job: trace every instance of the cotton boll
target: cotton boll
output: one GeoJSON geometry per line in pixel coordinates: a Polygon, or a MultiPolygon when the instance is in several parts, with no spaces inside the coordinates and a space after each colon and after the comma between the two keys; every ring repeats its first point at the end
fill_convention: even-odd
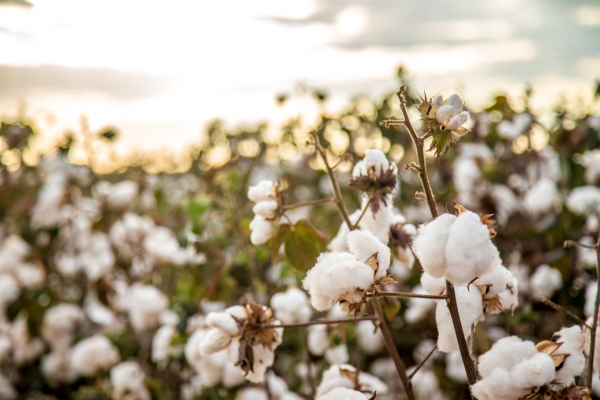
{"type": "Polygon", "coordinates": [[[434,295],[439,295],[443,293],[446,289],[446,281],[443,277],[435,278],[428,274],[429,273],[424,272],[421,277],[421,284],[426,293],[434,295]]]}
{"type": "Polygon", "coordinates": [[[381,331],[370,321],[360,321],[355,324],[355,329],[357,337],[357,341],[358,347],[362,350],[364,354],[370,355],[374,355],[382,351],[385,346],[385,343],[381,331]]]}
{"type": "Polygon", "coordinates": [[[284,324],[304,323],[310,320],[312,313],[306,293],[302,290],[296,287],[292,287],[283,293],[276,293],[271,299],[270,303],[276,318],[284,324]]]}
{"type": "Polygon", "coordinates": [[[451,118],[447,124],[445,125],[446,130],[455,130],[457,129],[466,123],[469,119],[469,113],[466,111],[464,111],[459,114],[451,118]]]}
{"type": "Polygon", "coordinates": [[[177,355],[181,352],[181,346],[173,345],[172,340],[177,331],[174,325],[162,325],[156,332],[153,337],[151,353],[151,358],[154,363],[168,362],[170,357],[177,355]]]}
{"type": "Polygon", "coordinates": [[[376,255],[378,267],[374,277],[375,280],[379,279],[385,276],[390,264],[390,248],[384,245],[371,233],[367,231],[360,231],[356,230],[349,233],[347,237],[349,251],[358,258],[359,261],[366,262],[371,256],[376,255]]]}
{"type": "Polygon", "coordinates": [[[139,332],[154,328],[158,325],[160,314],[167,309],[169,302],[168,298],[154,286],[135,283],[129,289],[127,296],[128,302],[127,309],[131,324],[134,329],[139,332]]]}
{"type": "Polygon", "coordinates": [[[525,341],[515,336],[510,336],[501,339],[495,343],[489,351],[479,357],[478,368],[479,373],[483,378],[487,378],[492,374],[493,370],[497,368],[509,370],[519,363],[529,358],[538,353],[534,343],[529,341],[525,341]]]}
{"type": "Polygon", "coordinates": [[[252,346],[254,362],[253,365],[253,370],[248,372],[245,377],[248,381],[255,383],[259,383],[264,381],[267,369],[273,365],[275,354],[274,356],[274,351],[261,344],[252,346]]]}
{"type": "Polygon", "coordinates": [[[54,351],[65,351],[70,347],[73,342],[75,333],[78,325],[83,321],[84,317],[82,309],[78,306],[74,304],[68,304],[64,303],[50,308],[45,312],[41,330],[42,335],[54,351]]]}
{"type": "Polygon", "coordinates": [[[46,274],[45,270],[43,266],[39,264],[29,263],[23,263],[18,266],[15,272],[20,283],[25,287],[29,289],[36,290],[40,288],[45,282],[46,274]]]}
{"type": "Polygon", "coordinates": [[[313,325],[308,327],[308,333],[307,346],[311,354],[318,356],[322,356],[328,347],[329,343],[329,336],[327,332],[327,327],[324,325],[313,325]]]}
{"type": "Polygon", "coordinates": [[[257,185],[249,187],[248,194],[248,198],[252,201],[256,203],[262,201],[274,199],[276,194],[276,188],[274,182],[267,180],[262,180],[257,185]]]}
{"type": "Polygon", "coordinates": [[[567,385],[570,385],[573,381],[575,377],[581,375],[585,366],[585,356],[583,353],[586,343],[586,337],[580,326],[573,326],[569,328],[564,328],[555,334],[558,338],[557,343],[564,343],[556,352],[556,354],[570,354],[565,360],[562,367],[556,373],[556,382],[567,385]]]}
{"type": "Polygon", "coordinates": [[[566,201],[566,205],[569,209],[569,210],[575,214],[584,216],[598,212],[600,205],[600,188],[589,185],[575,188],[571,191],[566,201]]]}
{"type": "MultiPolygon", "coordinates": [[[[226,309],[226,312],[213,312],[209,313],[206,319],[206,324],[210,327],[217,328],[222,331],[226,334],[230,336],[235,336],[240,335],[240,327],[237,322],[234,318],[235,312],[233,317],[226,309]]],[[[247,318],[247,314],[242,314],[242,318],[247,318]]]]}
{"type": "Polygon", "coordinates": [[[79,375],[88,377],[96,375],[101,370],[107,370],[119,362],[120,358],[117,348],[105,337],[101,335],[95,335],[91,337],[80,341],[73,347],[70,359],[71,366],[79,375]]]}
{"type": "Polygon", "coordinates": [[[562,276],[559,270],[552,268],[546,264],[541,264],[534,272],[530,279],[530,285],[532,297],[537,300],[540,300],[544,297],[551,298],[556,290],[560,289],[563,285],[562,276]]]}
{"type": "Polygon", "coordinates": [[[475,286],[482,288],[484,294],[483,297],[487,299],[490,299],[497,295],[505,289],[508,282],[509,277],[509,273],[504,266],[499,264],[488,273],[483,275],[473,282],[475,286]]]}
{"type": "MultiPolygon", "coordinates": [[[[330,241],[327,247],[330,251],[335,252],[347,252],[348,250],[347,237],[350,232],[350,229],[345,221],[340,226],[338,232],[334,238],[330,241]]],[[[350,216],[351,221],[357,220],[361,212],[360,210],[359,210],[350,216]]]]}
{"type": "MultiPolygon", "coordinates": [[[[501,310],[508,310],[514,311],[518,305],[519,283],[516,277],[508,270],[506,270],[507,282],[503,291],[498,294],[498,299],[500,303],[501,310]]],[[[500,310],[496,311],[500,312],[500,310]]]]}
{"type": "Polygon", "coordinates": [[[150,393],[144,384],[145,374],[138,362],[134,361],[127,361],[119,364],[111,369],[110,374],[111,383],[113,388],[112,394],[114,399],[119,400],[150,400],[150,393]]]}
{"type": "MultiPolygon", "coordinates": [[[[404,314],[404,318],[406,322],[410,324],[414,324],[426,318],[429,314],[435,307],[436,303],[435,301],[430,299],[416,298],[409,298],[409,306],[404,314]]],[[[419,284],[413,288],[411,292],[415,294],[430,294],[424,289],[419,284]]]]}
{"type": "Polygon", "coordinates": [[[256,214],[261,216],[264,218],[273,218],[276,214],[278,207],[278,202],[275,200],[267,200],[256,203],[252,210],[256,214]]]}
{"type": "Polygon", "coordinates": [[[413,249],[425,272],[435,278],[439,278],[443,277],[446,269],[446,261],[444,249],[450,233],[451,225],[456,221],[457,217],[451,214],[446,213],[441,215],[433,221],[420,226],[417,237],[413,243],[413,249]]]}
{"type": "Polygon", "coordinates": [[[211,328],[208,332],[204,337],[200,345],[200,353],[203,355],[208,355],[224,349],[228,347],[231,342],[231,336],[227,334],[223,331],[217,328],[211,328]]]}
{"type": "Polygon", "coordinates": [[[514,192],[511,189],[504,185],[498,184],[493,184],[489,192],[489,193],[496,207],[496,212],[495,216],[499,226],[504,226],[507,222],[509,217],[518,211],[520,204],[518,199],[514,192]]]}
{"type": "Polygon", "coordinates": [[[13,272],[19,264],[23,261],[30,251],[30,245],[26,242],[18,235],[13,234],[4,240],[0,249],[0,273],[13,272]]]}
{"type": "Polygon", "coordinates": [[[528,389],[517,388],[512,382],[510,373],[506,369],[496,368],[492,372],[488,377],[483,379],[471,387],[472,393],[478,400],[517,400],[528,393],[530,393],[528,389]]]}
{"type": "Polygon", "coordinates": [[[363,393],[350,389],[343,387],[339,387],[332,390],[326,394],[317,398],[317,400],[363,400],[367,398],[363,393]]]}
{"type": "Polygon", "coordinates": [[[343,343],[339,345],[331,348],[328,348],[325,352],[325,358],[329,364],[342,364],[347,363],[349,359],[349,355],[347,346],[343,343]]]}
{"type": "Polygon", "coordinates": [[[455,351],[446,354],[446,375],[456,382],[463,383],[467,383],[468,380],[460,351],[455,351]]]}
{"type": "Polygon", "coordinates": [[[553,210],[556,204],[560,204],[560,195],[557,189],[556,184],[552,179],[544,178],[538,181],[526,194],[523,200],[523,207],[529,214],[535,217],[549,212],[553,210]]]}
{"type": "Polygon", "coordinates": [[[458,201],[462,204],[468,207],[477,207],[481,196],[483,193],[481,186],[482,180],[483,178],[479,167],[473,158],[461,157],[456,159],[453,165],[453,181],[458,194],[458,201]]]}
{"type": "Polygon", "coordinates": [[[598,179],[600,176],[600,150],[587,150],[583,155],[583,164],[586,168],[585,175],[585,180],[588,184],[592,184],[597,183],[598,179]]]}
{"type": "Polygon", "coordinates": [[[536,387],[540,387],[554,381],[557,375],[552,358],[548,355],[543,353],[537,353],[513,367],[510,372],[511,381],[517,388],[526,389],[536,387]]]}
{"type": "MultiPolygon", "coordinates": [[[[415,393],[418,399],[427,400],[447,400],[448,396],[443,393],[439,387],[438,379],[432,371],[428,369],[421,369],[412,377],[411,382],[415,393]]],[[[411,368],[406,372],[411,373],[414,368],[411,368]]]]}
{"type": "Polygon", "coordinates": [[[443,123],[454,115],[456,115],[454,112],[454,107],[450,105],[444,105],[439,108],[438,109],[436,113],[436,119],[439,123],[443,124],[443,123]]]}
{"type": "Polygon", "coordinates": [[[16,364],[22,364],[34,361],[42,354],[45,348],[43,341],[36,337],[31,338],[27,325],[27,318],[19,315],[10,327],[9,335],[11,340],[12,345],[13,359],[16,364]]]}
{"type": "Polygon", "coordinates": [[[489,272],[501,262],[498,251],[489,238],[489,232],[487,226],[481,222],[480,217],[476,214],[472,212],[463,212],[450,227],[449,235],[445,248],[446,268],[445,277],[456,286],[466,285],[475,278],[483,275],[489,272]]]}
{"type": "Polygon", "coordinates": [[[61,351],[59,352],[52,352],[42,357],[40,365],[40,369],[45,378],[49,381],[55,383],[72,383],[78,378],[77,374],[73,369],[69,361],[70,352],[61,351]]]}
{"type": "Polygon", "coordinates": [[[0,274],[0,306],[5,306],[12,302],[18,298],[21,292],[21,287],[19,283],[12,274],[0,274]]]}
{"type": "Polygon", "coordinates": [[[256,245],[260,245],[265,243],[272,237],[273,233],[273,225],[272,221],[267,220],[262,216],[257,214],[251,222],[250,224],[251,234],[250,239],[252,244],[256,245]]]}
{"type": "MultiPolygon", "coordinates": [[[[467,339],[471,334],[471,326],[479,319],[483,312],[482,297],[478,290],[469,290],[465,287],[456,287],[455,290],[459,313],[464,334],[467,339]]],[[[436,321],[438,328],[438,347],[441,352],[449,352],[458,350],[458,345],[451,316],[445,301],[438,301],[436,309],[436,321]]]]}
{"type": "Polygon", "coordinates": [[[376,149],[366,149],[365,156],[363,160],[365,169],[367,170],[372,167],[374,168],[376,173],[379,174],[385,172],[389,169],[389,162],[386,157],[384,153],[380,150],[376,149]]]}

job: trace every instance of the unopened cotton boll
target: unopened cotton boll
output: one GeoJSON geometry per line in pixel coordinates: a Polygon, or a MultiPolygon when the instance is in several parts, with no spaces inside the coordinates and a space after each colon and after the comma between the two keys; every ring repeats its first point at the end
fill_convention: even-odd
{"type": "Polygon", "coordinates": [[[275,198],[276,194],[276,187],[273,181],[263,180],[256,185],[249,188],[248,193],[248,199],[256,203],[267,200],[271,200],[275,198]]]}
{"type": "Polygon", "coordinates": [[[291,287],[286,292],[274,294],[270,303],[276,318],[284,324],[288,324],[301,323],[309,321],[312,314],[312,310],[310,306],[308,297],[304,291],[295,287],[291,287]]]}
{"type": "Polygon", "coordinates": [[[272,237],[273,233],[273,223],[262,216],[257,214],[251,222],[250,224],[251,234],[250,239],[252,244],[256,245],[260,245],[265,243],[272,237]]]}
{"type": "Polygon", "coordinates": [[[559,270],[553,268],[546,264],[541,264],[534,272],[530,279],[530,288],[532,297],[537,300],[541,300],[543,297],[550,298],[554,295],[555,291],[561,288],[563,284],[562,276],[559,270]]]}
{"type": "Polygon", "coordinates": [[[114,399],[119,400],[150,400],[150,393],[144,383],[145,374],[139,363],[135,361],[127,361],[119,364],[111,369],[110,374],[111,383],[113,388],[112,393],[114,399]]]}
{"type": "Polygon", "coordinates": [[[79,375],[88,377],[96,375],[101,370],[108,370],[120,361],[120,356],[117,349],[105,336],[99,335],[95,335],[86,339],[79,341],[73,348],[70,359],[71,366],[79,375]]]}
{"type": "MultiPolygon", "coordinates": [[[[483,312],[482,297],[478,290],[470,290],[466,287],[456,287],[455,290],[459,313],[464,334],[467,339],[471,336],[471,327],[481,316],[483,312]]],[[[458,350],[458,342],[456,336],[452,319],[447,304],[443,301],[438,301],[436,308],[436,321],[438,329],[438,347],[441,352],[449,352],[458,350]]]]}
{"type": "Polygon", "coordinates": [[[566,201],[566,205],[569,209],[569,210],[575,214],[584,216],[598,213],[600,206],[600,188],[595,186],[587,185],[588,186],[575,187],[570,193],[566,201]]]}
{"type": "Polygon", "coordinates": [[[584,354],[584,350],[586,346],[586,337],[580,326],[571,326],[573,327],[560,329],[555,335],[559,338],[556,343],[563,343],[560,348],[556,350],[556,354],[568,354],[561,367],[556,373],[556,377],[555,381],[562,384],[571,385],[575,377],[581,375],[585,366],[585,362],[586,358],[584,354]]]}
{"type": "Polygon", "coordinates": [[[278,208],[278,202],[275,200],[267,200],[256,203],[252,210],[256,215],[260,215],[264,218],[273,218],[275,215],[278,208]]]}
{"type": "Polygon", "coordinates": [[[358,391],[343,387],[339,387],[332,390],[326,394],[317,398],[317,400],[363,400],[367,398],[364,394],[358,391]]]}
{"type": "Polygon", "coordinates": [[[536,182],[526,194],[523,200],[523,206],[526,212],[533,216],[541,215],[550,212],[554,209],[555,205],[560,204],[560,195],[557,189],[556,184],[552,179],[544,178],[536,182]]]}

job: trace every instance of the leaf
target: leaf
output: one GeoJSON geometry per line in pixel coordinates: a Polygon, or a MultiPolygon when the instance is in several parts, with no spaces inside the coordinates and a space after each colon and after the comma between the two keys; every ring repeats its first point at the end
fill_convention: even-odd
{"type": "Polygon", "coordinates": [[[496,223],[496,220],[492,219],[493,214],[487,214],[480,217],[481,222],[486,225],[490,233],[490,238],[496,237],[497,233],[495,229],[492,225],[496,223]]]}
{"type": "Polygon", "coordinates": [[[570,354],[555,354],[551,355],[551,359],[552,358],[554,362],[555,368],[557,371],[561,369],[566,359],[570,354]]]}
{"type": "Polygon", "coordinates": [[[302,219],[295,224],[294,229],[289,231],[285,238],[285,249],[286,255],[290,263],[296,268],[305,272],[314,266],[316,259],[326,244],[325,237],[312,226],[308,220],[302,219]]]}
{"type": "Polygon", "coordinates": [[[401,309],[401,304],[398,298],[385,298],[385,301],[381,304],[384,315],[387,321],[390,322],[392,321],[401,309]]]}
{"type": "Polygon", "coordinates": [[[455,215],[458,216],[465,212],[469,211],[468,209],[463,206],[455,200],[454,201],[455,215]]]}
{"type": "Polygon", "coordinates": [[[385,285],[390,284],[398,284],[398,282],[394,279],[392,275],[388,275],[384,277],[375,282],[377,284],[385,285]]]}
{"type": "Polygon", "coordinates": [[[253,352],[252,346],[244,339],[240,339],[238,358],[236,365],[240,367],[244,373],[244,375],[253,370],[253,365],[254,361],[253,352]]]}
{"type": "Polygon", "coordinates": [[[546,354],[551,355],[562,346],[562,343],[556,343],[548,340],[544,340],[536,344],[536,347],[537,351],[546,354]]]}
{"type": "Polygon", "coordinates": [[[277,256],[279,252],[279,249],[286,239],[288,234],[291,230],[291,226],[287,223],[283,223],[285,224],[280,224],[278,229],[269,242],[268,248],[271,253],[275,256],[277,256]]]}

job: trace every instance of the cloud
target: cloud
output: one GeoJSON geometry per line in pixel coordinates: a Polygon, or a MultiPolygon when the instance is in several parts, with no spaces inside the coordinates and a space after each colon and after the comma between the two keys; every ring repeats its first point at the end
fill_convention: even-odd
{"type": "Polygon", "coordinates": [[[33,4],[26,0],[0,0],[0,6],[16,6],[31,7],[34,5],[33,4]]]}
{"type": "Polygon", "coordinates": [[[25,96],[33,92],[45,91],[62,92],[98,92],[113,98],[124,99],[135,99],[149,97],[165,92],[168,88],[168,81],[164,78],[142,73],[137,73],[101,68],[80,68],[55,65],[27,66],[16,66],[0,65],[0,97],[10,98],[16,96],[25,96]]]}

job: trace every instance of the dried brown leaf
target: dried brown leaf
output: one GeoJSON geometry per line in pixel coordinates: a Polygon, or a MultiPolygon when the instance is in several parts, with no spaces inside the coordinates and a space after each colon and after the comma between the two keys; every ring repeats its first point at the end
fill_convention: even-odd
{"type": "Polygon", "coordinates": [[[570,354],[553,354],[551,356],[554,362],[555,368],[557,371],[561,369],[566,359],[570,354]]]}
{"type": "Polygon", "coordinates": [[[374,253],[373,255],[368,258],[365,262],[368,265],[374,270],[374,274],[375,273],[378,271],[379,265],[377,258],[378,253],[374,253]]]}
{"type": "Polygon", "coordinates": [[[398,282],[394,279],[392,275],[388,275],[386,276],[381,278],[374,283],[383,285],[390,284],[398,284],[398,282]]]}
{"type": "Polygon", "coordinates": [[[548,340],[544,340],[536,344],[536,349],[540,352],[546,354],[551,355],[562,346],[562,343],[556,343],[548,340]]]}

